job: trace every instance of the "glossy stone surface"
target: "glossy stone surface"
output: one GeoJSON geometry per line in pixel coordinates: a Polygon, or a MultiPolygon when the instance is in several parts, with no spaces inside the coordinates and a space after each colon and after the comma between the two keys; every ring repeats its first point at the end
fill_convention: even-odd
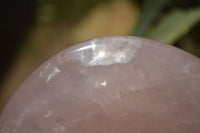
{"type": "Polygon", "coordinates": [[[54,56],[42,65],[35,71],[22,83],[6,105],[0,117],[0,133],[200,133],[200,60],[197,58],[179,49],[151,40],[141,38],[126,36],[113,36],[94,39],[81,43],[63,51],[54,56]]]}

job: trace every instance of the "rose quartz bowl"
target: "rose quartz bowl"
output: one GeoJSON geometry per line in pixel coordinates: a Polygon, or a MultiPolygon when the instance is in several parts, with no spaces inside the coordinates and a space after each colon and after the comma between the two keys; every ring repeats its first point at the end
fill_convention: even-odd
{"type": "Polygon", "coordinates": [[[200,60],[192,55],[174,47],[151,40],[142,38],[127,36],[113,36],[94,39],[80,43],[62,51],[48,60],[30,75],[19,87],[7,103],[0,117],[0,133],[200,133],[200,60]]]}

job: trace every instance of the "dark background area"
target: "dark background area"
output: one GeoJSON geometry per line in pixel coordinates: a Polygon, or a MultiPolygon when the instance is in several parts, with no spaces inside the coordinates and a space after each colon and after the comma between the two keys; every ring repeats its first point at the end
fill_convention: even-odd
{"type": "Polygon", "coordinates": [[[29,30],[29,29],[33,24],[35,20],[35,16],[37,7],[37,1],[33,0],[13,0],[9,1],[2,1],[0,5],[0,36],[1,50],[0,55],[1,59],[0,68],[0,85],[2,85],[6,75],[10,68],[15,57],[18,53],[20,46],[21,48],[22,42],[21,44],[22,41],[25,37],[29,30]]]}

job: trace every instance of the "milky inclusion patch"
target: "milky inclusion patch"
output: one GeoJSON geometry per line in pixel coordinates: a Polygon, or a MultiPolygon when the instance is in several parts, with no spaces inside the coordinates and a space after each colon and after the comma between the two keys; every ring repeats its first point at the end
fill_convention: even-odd
{"type": "Polygon", "coordinates": [[[87,66],[108,65],[110,65],[118,63],[127,63],[133,58],[134,58],[137,51],[140,47],[141,47],[142,43],[141,41],[133,41],[128,39],[124,37],[120,37],[116,38],[107,38],[99,40],[97,39],[92,40],[88,42],[88,45],[83,46],[72,51],[69,57],[73,60],[78,62],[82,65],[87,66]]]}

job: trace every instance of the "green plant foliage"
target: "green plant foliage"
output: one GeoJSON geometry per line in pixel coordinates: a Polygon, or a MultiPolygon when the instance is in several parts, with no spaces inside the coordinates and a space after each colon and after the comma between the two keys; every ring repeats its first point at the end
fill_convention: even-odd
{"type": "Polygon", "coordinates": [[[167,2],[171,1],[169,0],[144,0],[143,3],[142,9],[141,12],[141,16],[137,26],[136,27],[133,32],[132,35],[139,36],[144,36],[145,32],[146,32],[151,24],[155,19],[157,17],[161,14],[161,10],[166,6],[167,2]]]}
{"type": "Polygon", "coordinates": [[[176,42],[180,37],[184,35],[196,24],[200,21],[200,7],[196,8],[194,8],[190,10],[176,10],[172,11],[162,19],[162,20],[158,25],[153,28],[149,36],[146,37],[159,41],[169,44],[172,44],[176,42]]]}
{"type": "Polygon", "coordinates": [[[38,17],[39,22],[51,22],[55,21],[66,20],[69,22],[79,21],[90,9],[94,7],[98,4],[102,2],[109,2],[113,0],[39,0],[39,4],[38,17]]]}

